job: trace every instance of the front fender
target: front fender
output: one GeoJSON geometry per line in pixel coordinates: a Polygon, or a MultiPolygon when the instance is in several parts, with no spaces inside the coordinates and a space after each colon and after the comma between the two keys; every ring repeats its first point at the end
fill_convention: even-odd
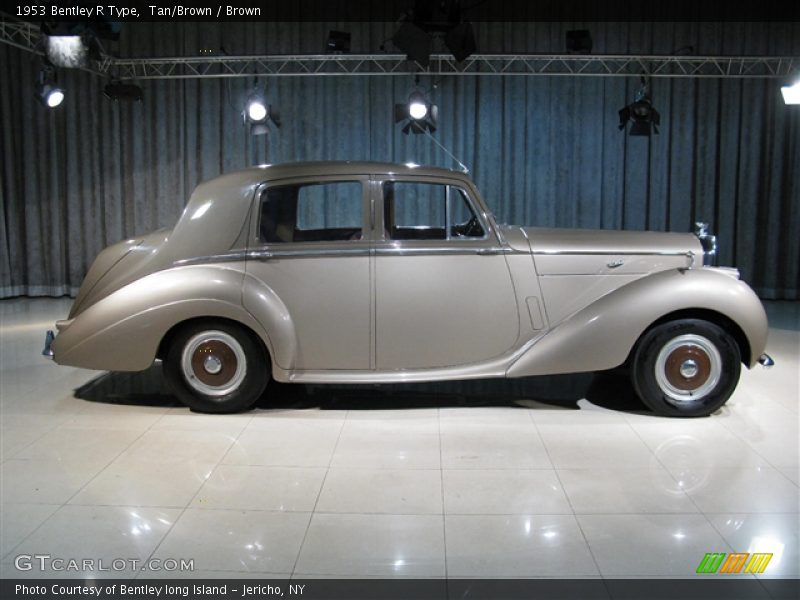
{"type": "Polygon", "coordinates": [[[148,368],[153,362],[162,339],[173,326],[189,319],[201,317],[217,317],[236,321],[251,329],[270,347],[266,330],[242,307],[243,264],[232,263],[224,266],[183,266],[157,272],[130,283],[90,306],[73,319],[59,324],[59,332],[52,345],[54,361],[60,364],[91,369],[118,371],[139,371],[148,368]]]}
{"type": "Polygon", "coordinates": [[[747,339],[750,350],[748,366],[752,367],[765,349],[768,327],[765,311],[759,299],[747,284],[715,269],[677,269],[659,272],[636,280],[613,291],[567,318],[541,338],[508,369],[507,377],[515,377],[612,369],[624,363],[641,334],[655,321],[675,311],[696,309],[712,311],[723,315],[738,325],[747,339]]]}

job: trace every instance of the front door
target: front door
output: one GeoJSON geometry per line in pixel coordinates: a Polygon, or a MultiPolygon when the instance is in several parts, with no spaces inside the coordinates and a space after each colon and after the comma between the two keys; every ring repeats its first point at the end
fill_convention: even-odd
{"type": "Polygon", "coordinates": [[[383,234],[375,243],[376,369],[383,370],[427,368],[465,365],[498,357],[515,345],[519,334],[519,319],[515,293],[506,260],[469,192],[455,183],[418,178],[406,180],[388,180],[381,182],[379,189],[383,234]]]}
{"type": "MultiPolygon", "coordinates": [[[[314,180],[288,180],[271,183],[261,191],[254,234],[247,262],[247,272],[268,286],[281,300],[287,309],[296,334],[297,350],[293,365],[279,365],[297,370],[334,369],[365,370],[371,369],[371,314],[370,241],[364,218],[369,201],[367,177],[339,178],[321,177],[314,180]]],[[[268,321],[257,313],[261,308],[245,306],[263,323],[268,321]]]]}

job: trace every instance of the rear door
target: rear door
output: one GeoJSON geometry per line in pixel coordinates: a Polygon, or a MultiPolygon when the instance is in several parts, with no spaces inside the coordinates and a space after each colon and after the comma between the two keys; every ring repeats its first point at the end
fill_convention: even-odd
{"type": "MultiPolygon", "coordinates": [[[[247,271],[274,291],[285,305],[296,334],[297,349],[293,370],[339,369],[354,370],[370,370],[372,353],[370,251],[368,215],[369,200],[369,181],[367,177],[346,176],[288,180],[269,183],[260,191],[253,243],[248,251],[247,271]]],[[[261,305],[249,306],[245,305],[263,324],[269,322],[267,315],[260,315],[261,305]]]]}

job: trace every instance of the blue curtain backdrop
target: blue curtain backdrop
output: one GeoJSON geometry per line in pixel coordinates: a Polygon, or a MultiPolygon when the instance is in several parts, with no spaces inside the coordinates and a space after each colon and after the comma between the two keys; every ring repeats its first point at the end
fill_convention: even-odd
{"type": "MultiPolygon", "coordinates": [[[[800,148],[800,108],[783,105],[777,80],[655,79],[651,91],[663,122],[660,136],[632,138],[617,130],[617,111],[633,99],[639,78],[482,76],[446,77],[436,80],[423,74],[420,82],[441,110],[436,138],[470,167],[474,179],[500,221],[529,225],[690,231],[695,220],[708,221],[720,240],[720,264],[735,265],[763,298],[800,299],[800,148]]],[[[78,71],[59,74],[68,96],[61,108],[50,112],[33,101],[32,92],[40,62],[34,55],[0,44],[0,240],[0,296],[74,294],[95,255],[109,243],[174,223],[196,183],[252,164],[315,159],[410,161],[456,168],[455,164],[424,136],[404,136],[393,122],[393,103],[404,101],[414,85],[412,76],[259,78],[270,102],[280,109],[283,126],[268,136],[250,137],[242,123],[241,111],[254,79],[143,81],[144,103],[118,104],[101,97],[102,79],[78,71]]],[[[480,23],[475,25],[480,52],[562,52],[565,30],[585,27],[592,31],[595,53],[669,54],[690,44],[697,55],[800,55],[800,23],[480,23]]],[[[347,30],[353,34],[353,52],[375,52],[396,27],[385,23],[288,23],[162,24],[127,24],[118,49],[123,56],[198,55],[200,48],[223,49],[230,55],[322,53],[329,29],[347,30]]]]}

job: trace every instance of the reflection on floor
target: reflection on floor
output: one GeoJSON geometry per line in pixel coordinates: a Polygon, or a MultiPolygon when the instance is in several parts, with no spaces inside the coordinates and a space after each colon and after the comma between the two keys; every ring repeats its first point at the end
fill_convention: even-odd
{"type": "MultiPolygon", "coordinates": [[[[706,552],[773,552],[763,577],[798,577],[800,337],[797,304],[773,304],[769,351],[778,363],[771,371],[745,371],[733,399],[712,418],[687,420],[658,418],[644,411],[621,376],[601,375],[393,387],[273,386],[254,412],[231,416],[199,416],[178,405],[164,387],[158,366],[139,374],[105,374],[58,366],[40,357],[45,330],[68,311],[68,300],[18,300],[0,301],[0,423],[2,427],[0,573],[4,577],[41,577],[40,570],[16,571],[13,558],[23,554],[46,554],[63,559],[194,559],[194,571],[169,573],[173,576],[222,576],[579,577],[692,576],[706,552]]],[[[161,576],[164,572],[138,569],[129,562],[94,576],[161,576]]],[[[49,570],[45,575],[79,577],[87,573],[49,570]]]]}

